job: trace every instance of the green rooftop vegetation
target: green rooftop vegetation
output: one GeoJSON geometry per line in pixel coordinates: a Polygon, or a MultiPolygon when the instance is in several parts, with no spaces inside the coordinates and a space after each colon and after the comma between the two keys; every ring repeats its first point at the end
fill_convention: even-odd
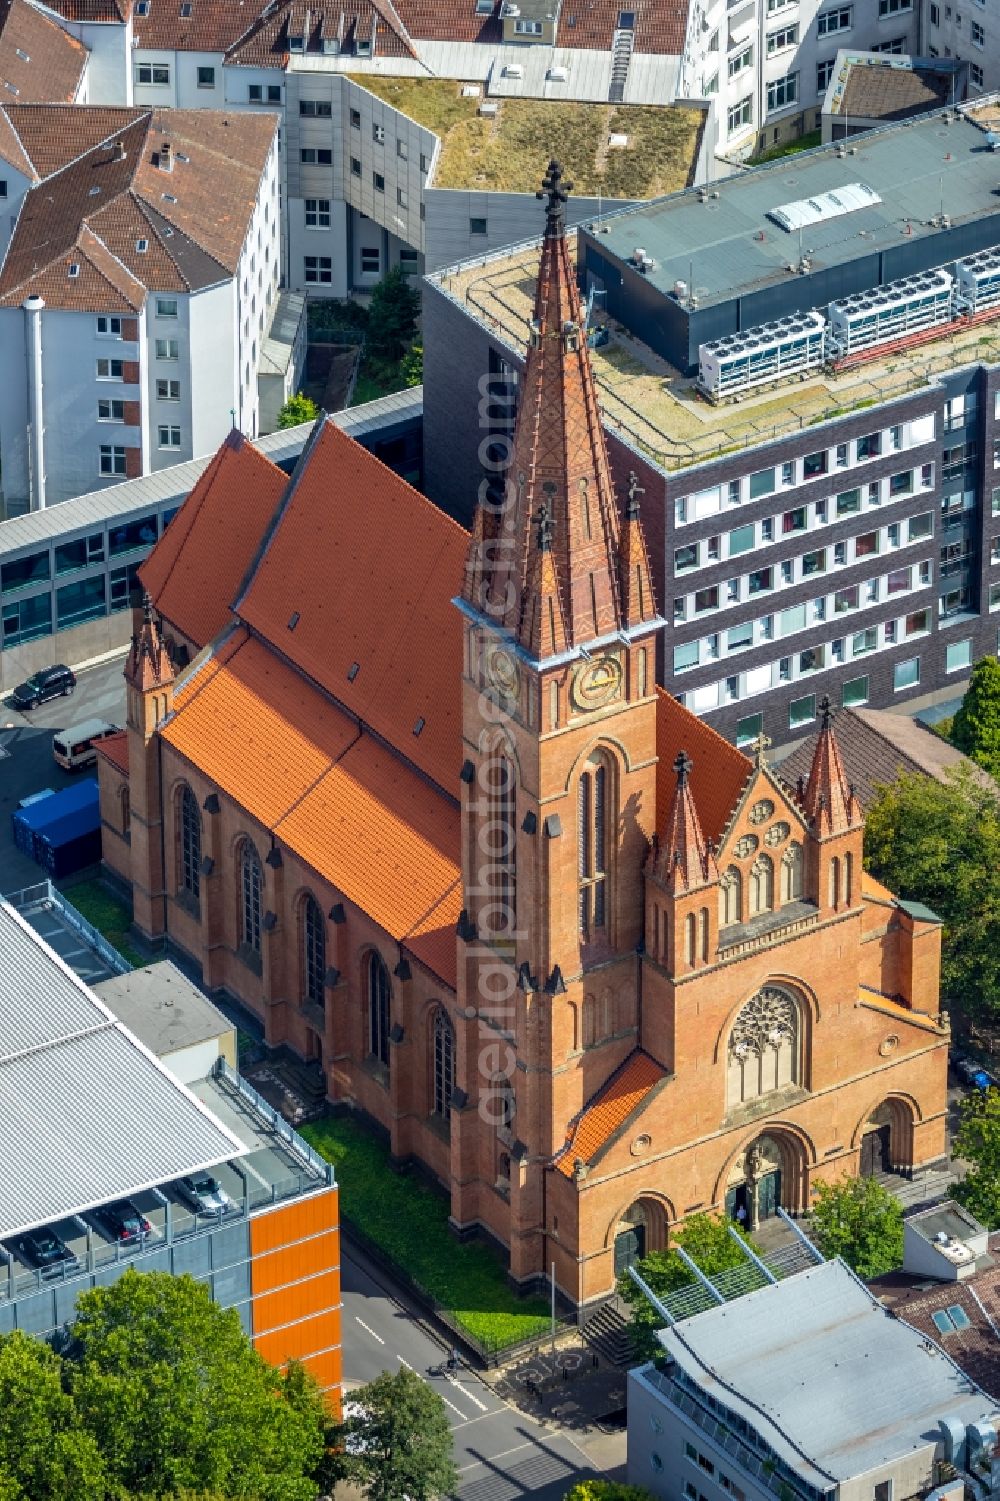
{"type": "Polygon", "coordinates": [[[377,77],[368,75],[351,79],[441,138],[442,148],[432,187],[535,193],[551,156],[557,155],[577,194],[641,200],[684,188],[692,182],[704,113],[699,108],[676,106],[634,106],[522,99],[497,99],[498,114],[490,119],[479,115],[480,97],[462,97],[462,83],[443,79],[377,77]],[[608,145],[612,135],[625,135],[628,145],[619,148],[608,145]]]}

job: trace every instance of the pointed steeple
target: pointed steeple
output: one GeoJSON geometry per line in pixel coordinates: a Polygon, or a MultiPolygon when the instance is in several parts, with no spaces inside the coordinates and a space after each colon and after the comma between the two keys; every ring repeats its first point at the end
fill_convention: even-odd
{"type": "Polygon", "coordinates": [[[689,778],[693,762],[682,749],[672,764],[677,777],[675,793],[655,859],[654,875],[671,892],[690,890],[703,885],[717,873],[714,856],[705,838],[690,790],[689,778]]]}
{"type": "Polygon", "coordinates": [[[632,627],[652,620],[656,614],[650,578],[648,557],[644,535],[639,516],[640,507],[639,498],[644,492],[634,471],[630,471],[620,550],[622,612],[625,626],[632,627]]]}
{"type": "Polygon", "coordinates": [[[856,825],[860,818],[860,806],[847,779],[839,747],[833,727],[833,712],[829,697],[824,697],[820,703],[821,725],[808,780],[801,798],[803,809],[811,822],[814,835],[819,838],[842,832],[856,825]]]}
{"type": "Polygon", "coordinates": [[[546,199],[546,221],[517,421],[503,507],[480,506],[470,546],[463,598],[508,631],[536,658],[573,648],[656,618],[636,496],[623,535],[598,405],[575,269],[566,240],[564,213],[570,187],[554,159],[537,197],[546,199]],[[547,549],[538,547],[535,520],[544,505],[549,525],[547,549]]]}
{"type": "Polygon", "coordinates": [[[148,592],[143,591],[141,606],[133,610],[133,632],[131,645],[124,671],[125,681],[141,693],[156,688],[166,687],[174,682],[174,668],[153,613],[152,602],[148,592]]]}

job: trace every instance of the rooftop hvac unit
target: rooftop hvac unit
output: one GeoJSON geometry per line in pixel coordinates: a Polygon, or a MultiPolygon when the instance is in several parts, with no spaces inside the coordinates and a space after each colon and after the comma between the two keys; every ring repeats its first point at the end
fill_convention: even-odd
{"type": "Polygon", "coordinates": [[[472,84],[463,84],[461,92],[462,97],[469,98],[474,98],[478,97],[480,91],[478,85],[472,84]]]}
{"type": "Polygon", "coordinates": [[[499,112],[499,104],[495,101],[484,101],[479,105],[478,113],[481,117],[492,118],[497,116],[499,112]]]}
{"type": "Polygon", "coordinates": [[[567,68],[562,66],[556,66],[548,69],[547,78],[552,82],[564,83],[568,81],[569,72],[567,68]]]}
{"type": "Polygon", "coordinates": [[[503,70],[503,75],[508,78],[513,79],[523,79],[524,73],[522,64],[506,64],[503,70]]]}

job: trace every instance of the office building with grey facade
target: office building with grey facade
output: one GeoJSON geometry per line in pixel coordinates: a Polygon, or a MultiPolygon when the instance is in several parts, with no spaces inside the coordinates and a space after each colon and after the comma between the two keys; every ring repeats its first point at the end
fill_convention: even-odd
{"type": "MultiPolygon", "coordinates": [[[[646,205],[589,221],[576,234],[580,290],[591,313],[594,370],[619,491],[637,474],[658,606],[672,624],[662,637],[659,672],[665,686],[722,733],[746,744],[762,731],[779,744],[807,731],[825,694],[838,704],[902,707],[960,696],[973,660],[1000,647],[1000,290],[998,171],[984,107],[934,113],[646,205]]],[[[480,480],[488,482],[511,428],[531,309],[533,249],[457,266],[429,278],[424,302],[426,487],[433,500],[468,519],[480,480]]]]}

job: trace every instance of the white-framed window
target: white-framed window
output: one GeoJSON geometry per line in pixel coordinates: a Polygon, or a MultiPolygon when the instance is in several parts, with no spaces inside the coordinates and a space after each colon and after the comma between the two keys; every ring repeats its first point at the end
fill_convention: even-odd
{"type": "Polygon", "coordinates": [[[157,297],[155,305],[157,317],[176,318],[178,315],[178,302],[176,298],[171,298],[157,297]]]}
{"type": "Polygon", "coordinates": [[[158,400],[169,401],[180,401],[180,380],[157,378],[156,383],[156,396],[158,400]]]}
{"type": "Polygon", "coordinates": [[[831,59],[817,64],[817,94],[824,94],[829,85],[833,72],[835,64],[835,59],[831,59]]]}
{"type": "Polygon", "coordinates": [[[974,63],[970,63],[970,79],[974,87],[982,89],[984,82],[984,73],[981,66],[974,63]]]}
{"type": "Polygon", "coordinates": [[[852,24],[853,6],[843,6],[820,14],[817,19],[817,32],[819,36],[831,35],[850,29],[852,24]]]}
{"type": "Polygon", "coordinates": [[[797,23],[780,28],[768,34],[766,40],[766,47],[767,55],[771,56],[779,51],[797,45],[798,41],[799,29],[797,23]]]}
{"type": "Polygon", "coordinates": [[[304,279],[307,284],[332,284],[332,258],[325,256],[308,256],[304,256],[304,279]]]}
{"type": "Polygon", "coordinates": [[[972,42],[976,47],[981,49],[985,47],[985,31],[982,25],[975,21],[970,22],[970,33],[972,42]]]}
{"type": "Polygon", "coordinates": [[[97,335],[101,337],[122,338],[122,319],[117,316],[97,315],[96,326],[97,335]]]}
{"type": "Polygon", "coordinates": [[[728,75],[730,79],[737,77],[740,73],[752,66],[753,58],[753,45],[748,45],[728,61],[728,75]]]}
{"type": "Polygon", "coordinates": [[[99,451],[99,474],[104,475],[124,476],[126,472],[126,450],[124,446],[101,444],[99,451]]]}
{"type": "Polygon", "coordinates": [[[947,646],[945,668],[947,673],[964,670],[971,667],[972,657],[972,642],[970,638],[962,641],[952,643],[947,646]]]}
{"type": "Polygon", "coordinates": [[[919,684],[920,678],[920,659],[918,657],[895,663],[893,671],[893,681],[894,691],[899,691],[919,684]]]}
{"type": "Polygon", "coordinates": [[[156,359],[176,361],[179,357],[179,346],[177,338],[156,338],[154,346],[156,359]]]}
{"type": "Polygon", "coordinates": [[[105,380],[124,381],[124,363],[121,359],[99,358],[96,363],[97,376],[98,380],[105,380]]]}
{"type": "Polygon", "coordinates": [[[197,66],[197,87],[204,89],[214,89],[215,85],[215,70],[214,66],[197,66]]]}
{"type": "Polygon", "coordinates": [[[771,82],[767,85],[767,106],[768,112],[776,111],[796,103],[798,96],[798,73],[794,72],[771,82]]]}
{"type": "Polygon", "coordinates": [[[98,399],[98,422],[107,422],[123,423],[125,419],[125,404],[123,399],[98,399]]]}
{"type": "Polygon", "coordinates": [[[752,123],[753,113],[753,100],[752,95],[748,95],[728,109],[727,121],[729,134],[735,132],[752,123]]]}
{"type": "Polygon", "coordinates": [[[533,36],[541,36],[543,29],[542,22],[537,20],[517,19],[514,24],[514,35],[533,36]]]}
{"type": "Polygon", "coordinates": [[[379,122],[373,122],[372,131],[373,140],[379,144],[384,144],[385,138],[385,125],[379,122]]]}
{"type": "Polygon", "coordinates": [[[143,85],[170,86],[170,69],[168,64],[137,64],[135,83],[143,85]]]}
{"type": "Polygon", "coordinates": [[[913,12],[913,0],[879,0],[878,11],[879,18],[884,18],[900,14],[913,12]]]}
{"type": "Polygon", "coordinates": [[[158,443],[160,448],[179,448],[181,444],[181,429],[178,425],[161,424],[158,428],[158,443]]]}
{"type": "Polygon", "coordinates": [[[378,247],[361,247],[361,274],[379,274],[381,267],[380,251],[378,247]]]}
{"type": "Polygon", "coordinates": [[[331,200],[324,198],[306,198],[305,203],[305,224],[307,228],[322,229],[330,229],[331,217],[331,200]]]}

